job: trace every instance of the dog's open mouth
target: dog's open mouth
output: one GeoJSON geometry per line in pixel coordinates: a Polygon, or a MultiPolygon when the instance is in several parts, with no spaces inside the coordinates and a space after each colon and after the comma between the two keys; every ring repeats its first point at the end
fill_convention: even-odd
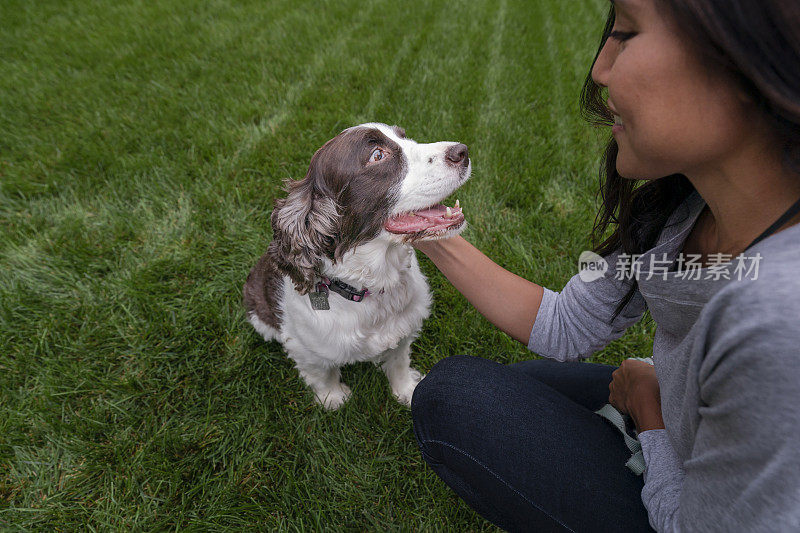
{"type": "Polygon", "coordinates": [[[439,204],[420,210],[393,216],[384,225],[385,229],[391,233],[408,236],[408,240],[417,240],[421,239],[439,237],[452,230],[460,228],[465,223],[465,219],[458,200],[457,200],[454,207],[449,207],[439,204]]]}

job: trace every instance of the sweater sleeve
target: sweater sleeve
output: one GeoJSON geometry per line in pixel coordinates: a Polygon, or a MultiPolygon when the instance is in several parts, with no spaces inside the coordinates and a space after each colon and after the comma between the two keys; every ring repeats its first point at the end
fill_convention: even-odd
{"type": "Polygon", "coordinates": [[[680,505],[679,501],[683,485],[684,473],[680,459],[672,446],[665,429],[647,431],[639,433],[638,437],[642,447],[646,468],[644,472],[644,486],[642,492],[642,500],[647,510],[651,526],[657,531],[669,531],[675,529],[674,520],[680,505]]]}
{"type": "Polygon", "coordinates": [[[683,462],[684,477],[681,485],[673,468],[664,473],[651,471],[649,476],[664,477],[657,482],[649,478],[650,490],[642,492],[648,511],[657,517],[657,530],[665,531],[800,531],[800,401],[800,331],[797,324],[800,308],[795,296],[800,288],[796,278],[773,286],[726,287],[707,304],[697,325],[707,333],[696,344],[700,398],[699,419],[691,455],[683,462]],[[680,485],[680,495],[676,504],[672,495],[680,485]]]}
{"type": "Polygon", "coordinates": [[[560,293],[545,289],[540,307],[529,338],[528,348],[539,355],[561,361],[574,360],[588,356],[624,334],[625,330],[640,319],[646,308],[645,301],[638,291],[618,316],[612,320],[616,307],[631,287],[632,279],[617,279],[616,268],[620,255],[616,252],[605,258],[608,268],[602,276],[592,281],[584,281],[580,274],[573,276],[560,293]]]}

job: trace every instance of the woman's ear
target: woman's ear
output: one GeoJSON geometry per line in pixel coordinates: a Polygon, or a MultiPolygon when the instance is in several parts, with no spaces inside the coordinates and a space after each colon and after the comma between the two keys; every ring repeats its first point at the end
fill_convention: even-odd
{"type": "Polygon", "coordinates": [[[286,198],[276,200],[271,217],[273,232],[273,240],[268,249],[268,254],[280,272],[290,277],[298,291],[303,294],[313,290],[316,276],[323,257],[332,257],[336,246],[338,221],[339,217],[336,204],[329,194],[320,187],[321,180],[312,166],[304,179],[297,181],[287,181],[288,194],[286,198]]]}

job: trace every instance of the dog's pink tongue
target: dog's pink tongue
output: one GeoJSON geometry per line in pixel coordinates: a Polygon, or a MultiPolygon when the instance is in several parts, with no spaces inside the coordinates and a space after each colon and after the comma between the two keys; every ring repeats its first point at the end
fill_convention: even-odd
{"type": "Polygon", "coordinates": [[[402,234],[422,232],[423,231],[435,231],[447,228],[458,223],[463,222],[464,218],[460,208],[451,208],[451,216],[447,217],[447,207],[443,205],[436,205],[429,208],[397,216],[390,219],[386,222],[385,227],[389,232],[402,234]]]}
{"type": "Polygon", "coordinates": [[[431,225],[425,218],[409,214],[395,217],[386,222],[385,227],[388,231],[395,233],[413,233],[426,230],[431,225]]]}
{"type": "Polygon", "coordinates": [[[415,212],[416,215],[421,217],[428,218],[444,217],[446,213],[446,206],[439,204],[423,210],[419,210],[415,212]]]}

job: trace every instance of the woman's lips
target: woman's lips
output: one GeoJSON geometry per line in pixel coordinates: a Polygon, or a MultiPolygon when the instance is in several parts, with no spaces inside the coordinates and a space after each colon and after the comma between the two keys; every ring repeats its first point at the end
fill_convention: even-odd
{"type": "Polygon", "coordinates": [[[612,134],[619,133],[624,130],[624,123],[620,115],[612,110],[614,118],[614,123],[612,127],[612,134]]]}
{"type": "Polygon", "coordinates": [[[624,126],[620,116],[613,104],[610,98],[607,101],[607,105],[614,117],[615,121],[614,125],[612,127],[612,134],[617,134],[624,130],[624,126]]]}

